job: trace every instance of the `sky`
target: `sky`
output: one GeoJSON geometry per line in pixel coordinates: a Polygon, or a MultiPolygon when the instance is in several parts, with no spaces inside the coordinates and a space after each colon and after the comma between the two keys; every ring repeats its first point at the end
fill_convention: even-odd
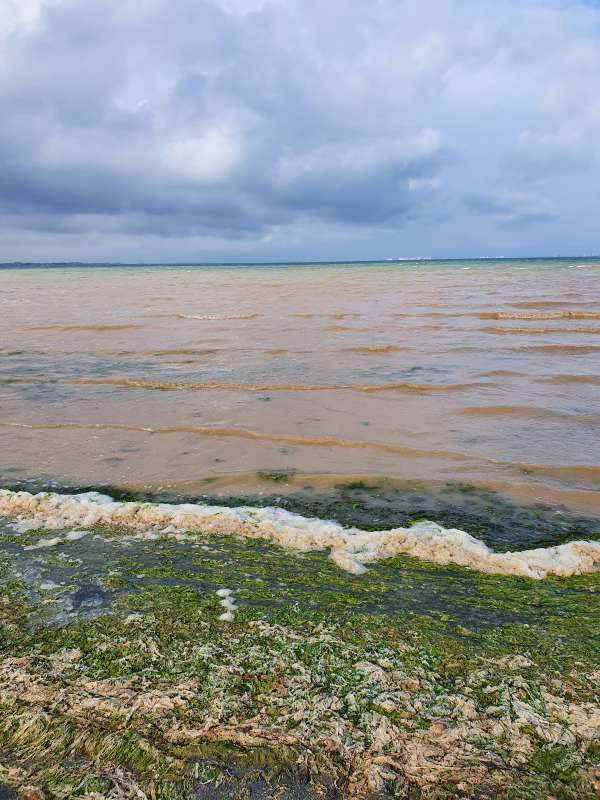
{"type": "Polygon", "coordinates": [[[165,0],[0,0],[0,261],[258,261],[600,254],[600,3],[579,0],[165,0]]]}

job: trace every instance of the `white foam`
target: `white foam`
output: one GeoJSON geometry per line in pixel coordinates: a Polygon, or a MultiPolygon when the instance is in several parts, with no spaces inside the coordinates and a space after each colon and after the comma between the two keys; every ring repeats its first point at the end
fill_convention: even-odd
{"type": "MultiPolygon", "coordinates": [[[[552,547],[516,552],[499,553],[492,550],[483,542],[461,530],[444,528],[433,522],[421,522],[411,527],[369,532],[353,528],[344,528],[336,522],[304,517],[279,508],[223,507],[200,504],[160,504],[114,501],[106,495],[91,493],[77,495],[0,491],[0,515],[11,516],[45,528],[58,529],[74,526],[90,527],[97,524],[121,525],[151,534],[170,526],[193,533],[219,533],[248,538],[260,538],[290,549],[301,551],[329,550],[331,558],[344,570],[356,574],[362,573],[369,562],[404,554],[441,564],[456,564],[487,573],[524,576],[539,579],[548,575],[571,576],[600,570],[600,542],[576,541],[552,547]]],[[[51,546],[55,540],[41,540],[32,547],[51,546]]]]}
{"type": "Polygon", "coordinates": [[[139,613],[134,612],[127,615],[123,620],[124,624],[128,625],[140,620],[141,619],[143,619],[143,615],[139,613]]]}
{"type": "Polygon", "coordinates": [[[65,539],[67,541],[77,541],[89,534],[89,531],[82,531],[76,530],[78,531],[72,531],[66,534],[65,539]]]}
{"type": "Polygon", "coordinates": [[[36,544],[23,547],[24,550],[34,550],[52,547],[56,546],[63,543],[65,541],[59,537],[54,537],[49,539],[45,538],[40,538],[36,544]]]}
{"type": "Polygon", "coordinates": [[[216,595],[220,598],[219,604],[226,610],[217,618],[222,621],[234,621],[234,612],[238,609],[233,596],[233,590],[226,588],[222,588],[215,591],[216,595]]]}
{"type": "Polygon", "coordinates": [[[33,530],[38,530],[43,527],[43,524],[39,522],[37,524],[34,520],[28,519],[24,519],[10,524],[9,527],[16,532],[20,534],[26,533],[33,530]]]}
{"type": "MultiPolygon", "coordinates": [[[[77,541],[91,533],[88,531],[71,531],[63,537],[41,538],[35,544],[26,546],[22,549],[27,550],[35,550],[45,548],[52,547],[69,542],[77,541]]],[[[47,527],[57,527],[55,526],[48,526],[36,524],[31,528],[31,521],[28,521],[26,527],[19,532],[26,532],[30,530],[34,530],[47,527]]],[[[17,531],[19,523],[18,522],[11,527],[17,531]]]]}
{"type": "Polygon", "coordinates": [[[50,591],[55,589],[60,588],[60,584],[56,583],[52,581],[44,581],[46,582],[42,582],[39,586],[40,590],[46,591],[50,591]]]}

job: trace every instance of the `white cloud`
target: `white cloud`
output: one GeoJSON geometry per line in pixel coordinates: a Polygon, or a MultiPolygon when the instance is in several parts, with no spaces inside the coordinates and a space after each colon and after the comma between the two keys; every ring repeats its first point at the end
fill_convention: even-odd
{"type": "Polygon", "coordinates": [[[0,0],[0,40],[16,34],[26,34],[34,29],[40,18],[44,0],[0,0]]]}
{"type": "Polygon", "coordinates": [[[239,133],[223,128],[215,127],[195,136],[188,136],[167,142],[164,152],[164,165],[174,176],[193,183],[203,185],[219,184],[227,180],[243,158],[244,150],[243,141],[239,133]]]}

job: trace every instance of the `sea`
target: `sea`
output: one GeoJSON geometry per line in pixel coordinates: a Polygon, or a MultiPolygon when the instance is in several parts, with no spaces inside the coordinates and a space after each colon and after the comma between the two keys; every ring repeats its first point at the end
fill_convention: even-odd
{"type": "Polygon", "coordinates": [[[516,502],[600,516],[600,258],[561,258],[287,264],[3,265],[0,269],[0,481],[1,485],[114,486],[179,493],[245,494],[272,491],[284,494],[299,486],[328,487],[349,481],[437,487],[453,485],[484,487],[516,502]]]}

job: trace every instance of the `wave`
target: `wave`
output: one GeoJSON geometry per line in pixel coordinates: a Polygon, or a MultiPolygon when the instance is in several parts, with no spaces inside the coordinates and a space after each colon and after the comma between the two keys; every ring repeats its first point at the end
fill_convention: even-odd
{"type": "Polygon", "coordinates": [[[77,332],[116,332],[141,328],[141,325],[133,324],[91,324],[87,325],[83,324],[56,324],[54,325],[35,325],[27,326],[27,330],[48,331],[77,332]]]}
{"type": "Polygon", "coordinates": [[[325,332],[369,332],[373,329],[369,327],[351,327],[339,325],[325,325],[319,329],[325,332]]]}
{"type": "Polygon", "coordinates": [[[577,355],[585,355],[595,353],[600,351],[600,345],[558,344],[545,344],[541,345],[529,345],[511,348],[511,352],[542,352],[561,353],[577,355]]]}
{"type": "Polygon", "coordinates": [[[250,320],[258,318],[260,315],[257,313],[252,313],[248,314],[230,315],[206,314],[202,315],[184,314],[176,314],[174,318],[183,319],[213,321],[236,320],[250,320]]]}
{"type": "Polygon", "coordinates": [[[527,418],[538,419],[545,418],[561,420],[590,425],[600,425],[600,415],[588,414],[573,414],[540,407],[530,406],[475,406],[461,408],[459,413],[468,416],[507,416],[519,418],[527,418]]]}
{"type": "Polygon", "coordinates": [[[580,479],[592,483],[596,483],[600,482],[600,466],[580,465],[575,464],[571,465],[533,464],[521,464],[514,466],[518,466],[522,472],[542,476],[557,478],[561,480],[565,480],[580,479]]]}
{"type": "Polygon", "coordinates": [[[575,328],[561,327],[543,327],[539,328],[517,327],[501,327],[490,326],[481,328],[482,332],[495,334],[522,335],[562,334],[587,334],[600,335],[600,327],[579,327],[575,328]]]}
{"type": "Polygon", "coordinates": [[[448,460],[464,462],[479,461],[478,459],[459,452],[418,450],[407,446],[360,440],[344,439],[333,436],[306,436],[290,434],[274,434],[245,428],[206,426],[143,426],[121,423],[38,422],[30,423],[7,421],[0,421],[0,427],[18,428],[32,430],[110,430],[157,434],[189,434],[201,436],[223,438],[236,438],[280,444],[313,447],[333,447],[355,449],[369,449],[416,458],[440,458],[448,460]]]}
{"type": "Polygon", "coordinates": [[[555,384],[569,384],[574,383],[579,384],[600,385],[600,376],[596,375],[563,374],[554,376],[537,378],[536,382],[540,383],[555,384]]]}
{"type": "Polygon", "coordinates": [[[229,508],[199,504],[184,504],[117,502],[108,496],[93,492],[74,495],[50,493],[35,494],[0,489],[0,514],[17,518],[18,530],[46,528],[61,529],[72,526],[88,528],[97,525],[121,525],[136,530],[180,537],[184,533],[203,534],[216,533],[251,539],[263,539],[288,549],[304,552],[329,550],[330,558],[341,568],[352,574],[365,573],[368,563],[402,554],[443,565],[453,564],[492,574],[522,576],[540,580],[549,575],[570,576],[600,571],[600,542],[576,541],[556,546],[516,552],[495,552],[480,540],[459,529],[447,529],[434,522],[420,522],[410,527],[379,531],[365,531],[355,528],[344,528],[336,522],[304,517],[279,508],[263,508],[244,506],[229,508]]]}
{"type": "Polygon", "coordinates": [[[552,301],[525,301],[508,303],[508,305],[514,308],[531,309],[542,309],[563,308],[575,305],[584,305],[580,303],[570,303],[566,301],[550,300],[552,301]]]}
{"type": "Polygon", "coordinates": [[[0,379],[0,383],[62,383],[70,385],[100,385],[114,386],[130,389],[136,389],[166,391],[213,391],[264,392],[310,392],[351,391],[360,393],[401,392],[420,394],[452,392],[494,386],[489,382],[481,382],[446,384],[432,384],[414,383],[407,381],[379,384],[329,384],[315,385],[293,384],[258,384],[227,382],[189,382],[150,380],[124,377],[82,378],[48,378],[44,376],[30,376],[0,379]]]}
{"type": "Polygon", "coordinates": [[[445,312],[441,311],[430,311],[432,312],[418,313],[410,315],[403,313],[391,315],[396,318],[401,318],[409,316],[420,318],[443,319],[458,318],[471,315],[464,312],[453,312],[449,311],[445,312]]]}
{"type": "Polygon", "coordinates": [[[478,373],[482,377],[529,377],[523,373],[511,370],[503,369],[499,369],[478,373]]]}
{"type": "Polygon", "coordinates": [[[549,311],[545,312],[541,311],[521,312],[479,312],[475,316],[482,319],[511,320],[546,320],[569,319],[600,319],[600,311],[549,311]]]}
{"type": "Polygon", "coordinates": [[[215,355],[219,353],[219,349],[186,348],[173,348],[169,349],[166,349],[155,351],[151,354],[158,357],[167,356],[177,356],[181,355],[188,356],[204,356],[215,355]]]}
{"type": "Polygon", "coordinates": [[[39,422],[33,423],[10,421],[0,421],[0,427],[33,430],[109,430],[160,435],[186,434],[209,437],[242,439],[308,447],[333,447],[375,451],[400,455],[405,458],[442,460],[460,463],[479,470],[487,466],[502,467],[515,471],[520,475],[541,476],[570,481],[577,479],[595,484],[600,484],[600,467],[583,464],[552,464],[517,462],[447,450],[423,450],[403,445],[374,441],[343,439],[332,436],[307,436],[269,433],[245,428],[206,426],[178,426],[172,425],[144,426],[122,423],[39,422]]]}
{"type": "Polygon", "coordinates": [[[344,352],[362,354],[372,354],[370,353],[384,354],[406,350],[409,348],[403,348],[392,345],[368,345],[366,346],[359,346],[342,348],[340,352],[344,352]]]}
{"type": "Polygon", "coordinates": [[[428,384],[406,382],[400,382],[381,384],[341,384],[319,385],[285,384],[257,384],[214,382],[199,383],[148,381],[133,379],[72,379],[69,383],[109,383],[134,388],[173,390],[214,390],[264,392],[313,392],[345,390],[368,394],[389,391],[398,391],[412,393],[431,393],[467,390],[472,388],[489,387],[489,383],[428,384]]]}

